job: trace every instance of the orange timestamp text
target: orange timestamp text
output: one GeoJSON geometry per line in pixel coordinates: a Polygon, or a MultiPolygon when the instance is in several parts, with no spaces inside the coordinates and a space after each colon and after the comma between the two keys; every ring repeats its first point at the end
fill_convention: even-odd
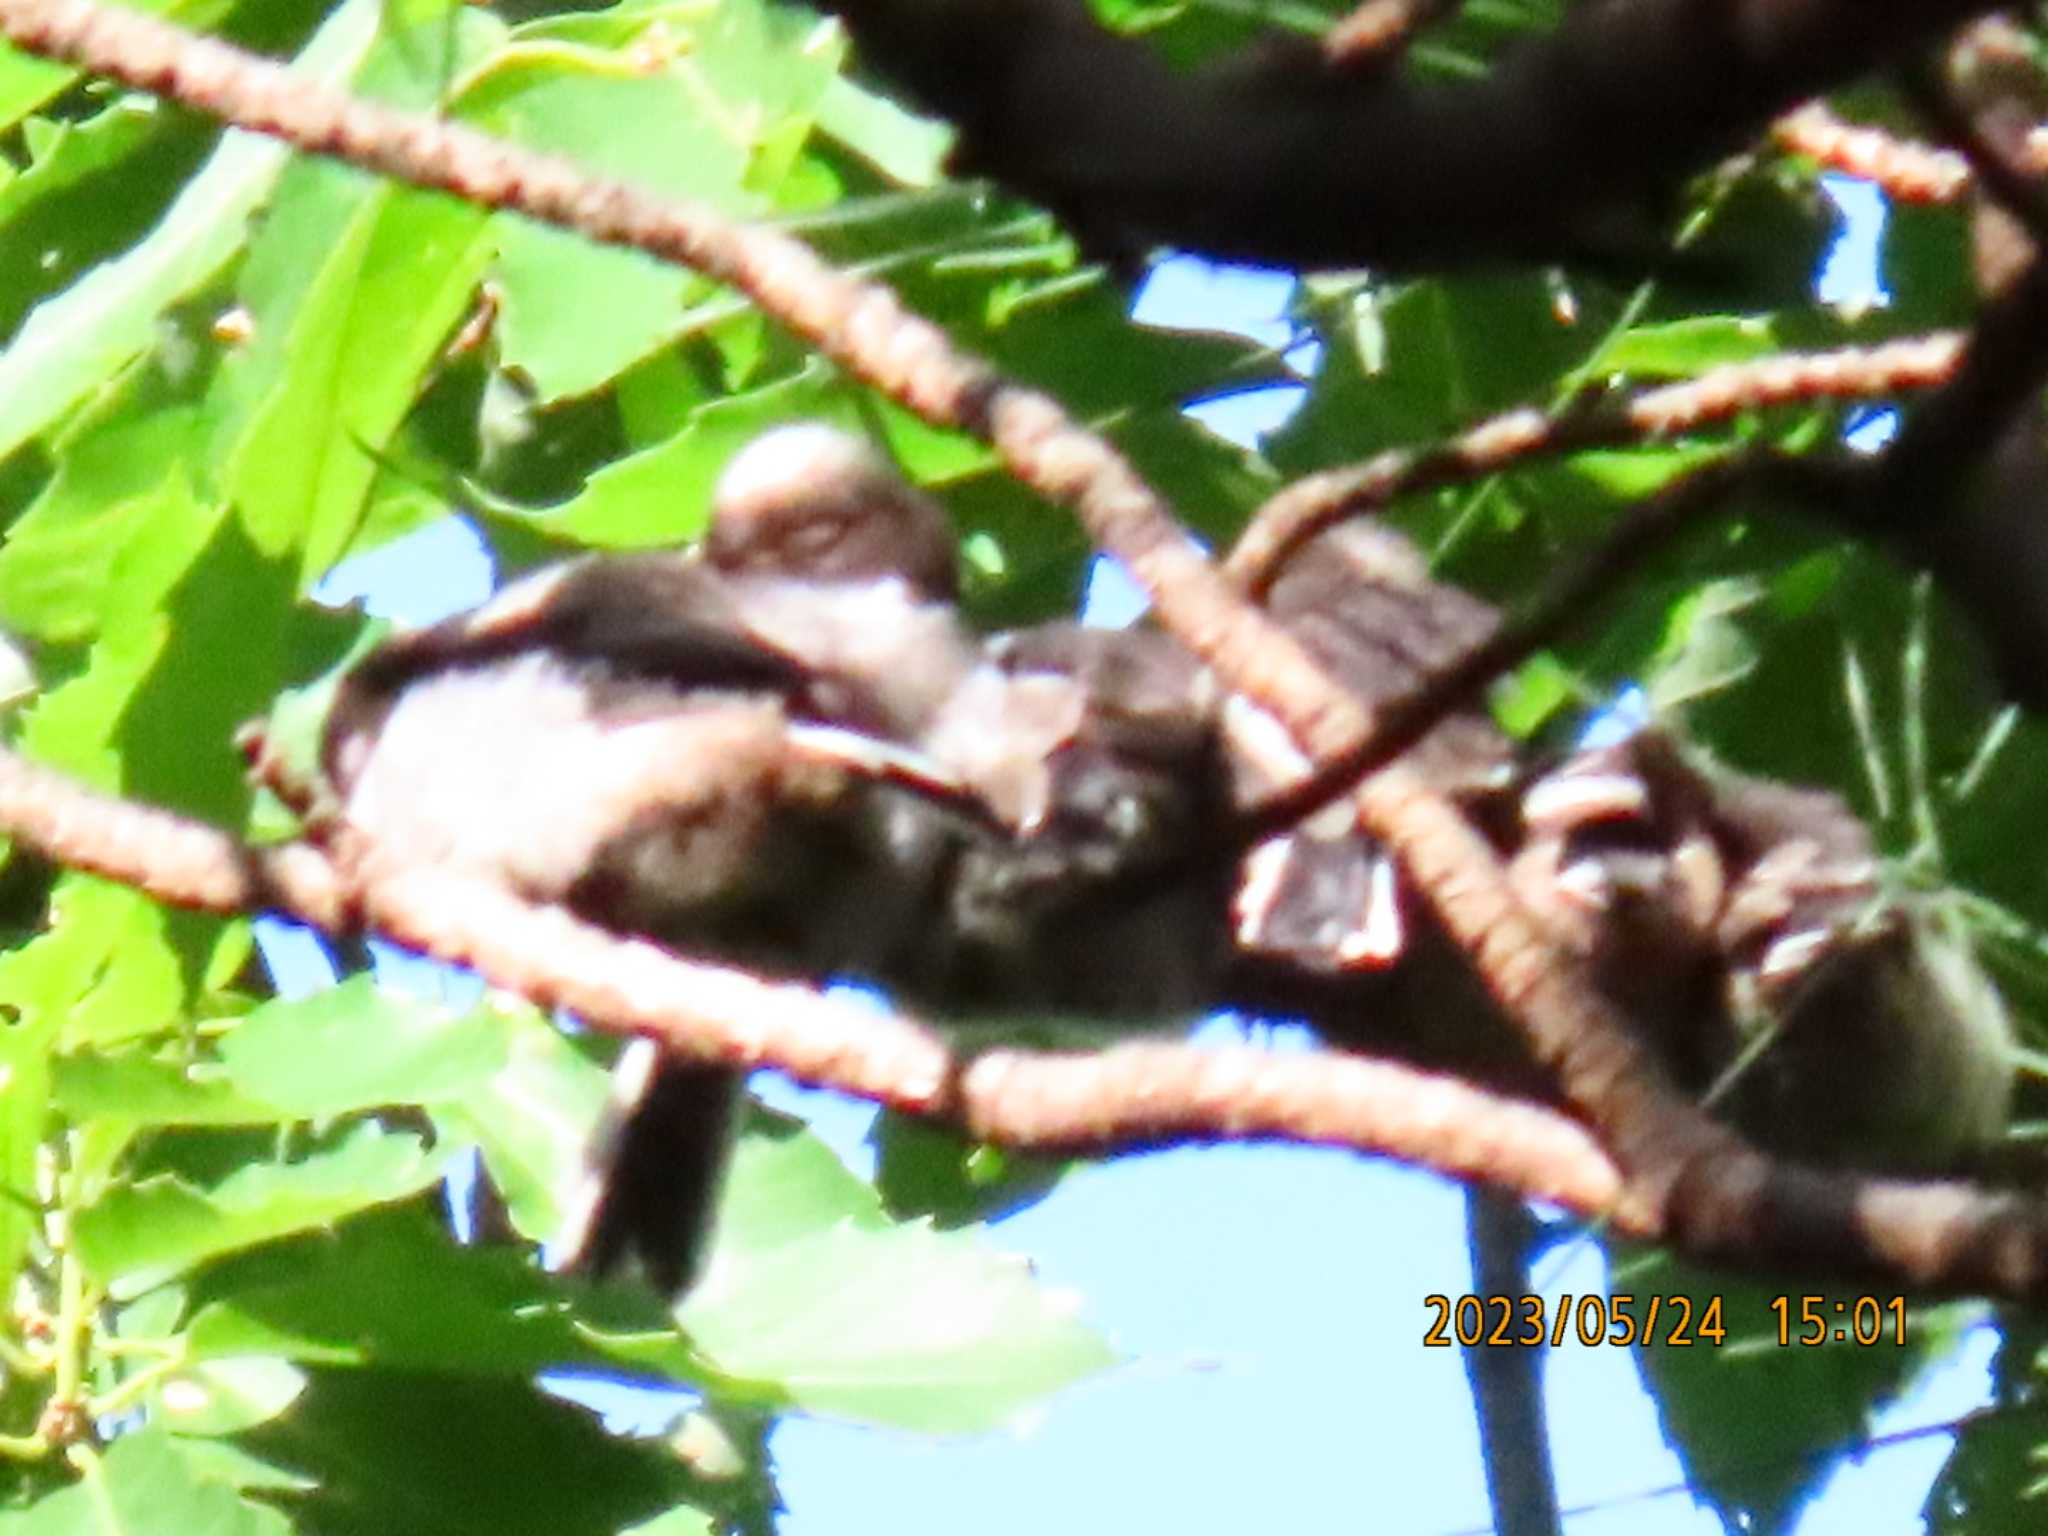
{"type": "Polygon", "coordinates": [[[1727,1335],[1722,1298],[1717,1295],[1698,1300],[1684,1295],[1649,1295],[1640,1301],[1631,1293],[1566,1295],[1554,1299],[1532,1294],[1517,1296],[1425,1295],[1423,1304],[1436,1315],[1424,1335],[1425,1346],[1562,1346],[1569,1338],[1587,1346],[1606,1344],[1624,1346],[1653,1341],[1680,1347],[1699,1343],[1724,1344],[1727,1335]]]}
{"type": "MultiPolygon", "coordinates": [[[[1729,1336],[1723,1296],[1566,1294],[1559,1297],[1427,1294],[1422,1300],[1433,1317],[1422,1339],[1426,1346],[1560,1347],[1570,1339],[1587,1346],[1653,1344],[1675,1347],[1725,1345],[1729,1336]]],[[[1780,1295],[1766,1302],[1780,1347],[1811,1346],[1832,1342],[1870,1346],[1906,1342],[1905,1298],[1861,1296],[1839,1300],[1820,1295],[1780,1295]]]]}
{"type": "Polygon", "coordinates": [[[1903,1296],[1880,1298],[1866,1294],[1841,1299],[1817,1294],[1772,1297],[1767,1304],[1776,1326],[1777,1343],[1781,1346],[1816,1346],[1832,1342],[1871,1346],[1886,1342],[1902,1347],[1907,1343],[1906,1305],[1903,1296]]]}

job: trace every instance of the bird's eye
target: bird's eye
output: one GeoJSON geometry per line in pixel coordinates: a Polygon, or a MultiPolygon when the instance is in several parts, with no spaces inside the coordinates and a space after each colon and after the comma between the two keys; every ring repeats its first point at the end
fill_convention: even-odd
{"type": "Polygon", "coordinates": [[[815,517],[799,522],[791,528],[787,546],[792,554],[808,557],[824,554],[836,547],[846,536],[848,524],[845,519],[837,517],[815,517]]]}

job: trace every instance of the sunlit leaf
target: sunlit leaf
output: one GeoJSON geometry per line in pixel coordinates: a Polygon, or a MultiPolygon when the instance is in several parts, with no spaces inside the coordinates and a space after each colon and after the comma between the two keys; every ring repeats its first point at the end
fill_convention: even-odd
{"type": "MultiPolygon", "coordinates": [[[[155,320],[165,308],[216,272],[238,247],[246,221],[269,191],[289,152],[275,140],[230,134],[204,170],[188,184],[156,230],[143,243],[40,306],[0,355],[0,457],[45,428],[153,343],[155,320]]],[[[353,0],[332,16],[299,61],[312,79],[345,79],[370,45],[377,22],[377,6],[369,0],[353,0]]]]}
{"type": "Polygon", "coordinates": [[[330,1148],[290,1162],[252,1163],[211,1188],[200,1188],[172,1174],[156,1175],[110,1194],[75,1217],[74,1233],[78,1254],[90,1272],[117,1296],[133,1296],[206,1260],[297,1232],[326,1228],[354,1213],[414,1194],[439,1179],[445,1159],[424,1149],[417,1138],[365,1124],[330,1148]]]}
{"type": "Polygon", "coordinates": [[[290,302],[253,306],[260,344],[246,361],[255,376],[238,387],[262,394],[228,469],[230,490],[259,549],[299,551],[302,580],[323,573],[352,537],[378,466],[374,458],[423,387],[423,376],[465,308],[492,249],[486,215],[469,205],[385,183],[368,183],[322,167],[317,189],[339,192],[341,218],[301,217],[309,205],[325,212],[315,192],[278,208],[251,253],[251,276],[275,268],[289,276],[290,302]]]}
{"type": "MultiPolygon", "coordinates": [[[[1077,1315],[1079,1298],[1041,1288],[1023,1260],[994,1251],[979,1231],[937,1233],[921,1222],[889,1225],[871,1188],[859,1182],[808,1136],[748,1137],[739,1149],[709,1269],[679,1315],[688,1342],[717,1368],[724,1391],[832,1417],[939,1433],[967,1434],[1006,1425],[1056,1391],[1109,1367],[1117,1356],[1077,1315]]],[[[676,1343],[662,1336],[601,1333],[592,1336],[626,1363],[675,1370],[676,1343]]]]}
{"type": "Polygon", "coordinates": [[[485,1172],[505,1204],[514,1227],[538,1243],[560,1231],[589,1139],[607,1095],[607,1075],[534,1009],[514,1009],[492,1020],[501,1056],[496,1071],[471,1078],[429,1106],[439,1132],[452,1141],[474,1143],[482,1149],[485,1172]]]}
{"type": "Polygon", "coordinates": [[[210,1536],[287,1536],[291,1524],[277,1508],[244,1499],[233,1485],[210,1477],[201,1462],[189,1460],[177,1439],[159,1428],[146,1428],[121,1437],[88,1466],[81,1484],[48,1497],[8,1520],[9,1529],[25,1536],[130,1536],[139,1531],[205,1532],[210,1536]]]}
{"type": "Polygon", "coordinates": [[[222,1436],[236,1433],[284,1413],[304,1390],[304,1374],[287,1361],[265,1353],[197,1362],[161,1378],[150,1390],[151,1407],[161,1423],[175,1433],[188,1436],[222,1436]]]}
{"type": "Polygon", "coordinates": [[[271,1002],[249,1014],[223,1041],[220,1056],[228,1081],[241,1093],[295,1117],[320,1118],[388,1104],[424,1103],[470,1092],[500,1068],[506,1056],[503,1022],[488,1005],[463,1014],[382,988],[365,975],[300,1000],[271,1002]]]}

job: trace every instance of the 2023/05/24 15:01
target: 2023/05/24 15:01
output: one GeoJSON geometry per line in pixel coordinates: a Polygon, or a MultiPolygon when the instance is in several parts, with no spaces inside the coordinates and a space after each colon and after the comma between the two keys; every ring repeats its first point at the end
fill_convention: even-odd
{"type": "Polygon", "coordinates": [[[1794,1345],[1813,1346],[1831,1342],[1848,1342],[1868,1346],[1888,1343],[1902,1347],[1907,1341],[1905,1299],[1901,1296],[1882,1298],[1864,1294],[1840,1299],[1818,1294],[1772,1297],[1767,1305],[1776,1322],[1777,1341],[1781,1346],[1794,1345]]]}
{"type": "MultiPolygon", "coordinates": [[[[1426,1346],[1561,1346],[1570,1338],[1584,1345],[1658,1343],[1673,1347],[1726,1344],[1728,1335],[1722,1296],[1588,1294],[1575,1297],[1568,1293],[1560,1297],[1429,1294],[1422,1299],[1433,1316],[1422,1340],[1426,1346]]],[[[1906,1308],[1901,1295],[1885,1299],[1865,1295],[1839,1300],[1817,1295],[1775,1296],[1768,1301],[1779,1347],[1851,1342],[1865,1346],[1906,1343],[1906,1308]]]]}

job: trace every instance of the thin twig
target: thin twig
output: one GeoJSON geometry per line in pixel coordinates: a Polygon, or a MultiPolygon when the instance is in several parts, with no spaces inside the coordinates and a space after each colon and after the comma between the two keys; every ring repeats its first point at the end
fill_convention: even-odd
{"type": "Polygon", "coordinates": [[[1973,178],[1969,161],[1952,150],[1901,138],[1877,127],[1847,123],[1819,102],[1811,102],[1780,118],[1772,127],[1771,136],[1781,149],[1806,157],[1824,167],[1874,183],[1891,201],[1912,204],[1944,204],[1956,201],[1969,189],[1973,178]]]}
{"type": "Polygon", "coordinates": [[[1322,34],[1321,45],[1324,57],[1334,66],[1352,69],[1390,65],[1421,30],[1455,10],[1461,0],[1365,0],[1334,23],[1322,34]]]}
{"type": "Polygon", "coordinates": [[[1953,376],[1966,344],[1961,332],[1941,331],[1860,348],[1787,354],[1712,368],[1692,379],[1642,390],[1621,400],[1600,399],[1551,414],[1525,408],[1487,419],[1446,443],[1422,450],[1392,450],[1364,463],[1303,476],[1270,499],[1253,517],[1229,555],[1225,570],[1254,596],[1262,595],[1296,551],[1335,523],[1379,510],[1408,495],[1464,483],[1519,465],[1570,454],[1680,436],[1749,412],[1785,405],[1882,399],[1940,387],[1953,376]]]}
{"type": "Polygon", "coordinates": [[[1828,472],[1820,465],[1760,453],[1731,455],[1692,471],[1627,511],[1601,541],[1549,583],[1528,607],[1500,621],[1485,638],[1375,710],[1373,734],[1353,750],[1324,759],[1312,773],[1243,812],[1233,840],[1249,847],[1302,821],[1411,748],[1480,691],[1576,625],[1655,549],[1683,533],[1717,510],[1737,489],[1768,494],[1773,488],[1805,488],[1828,472]]]}

